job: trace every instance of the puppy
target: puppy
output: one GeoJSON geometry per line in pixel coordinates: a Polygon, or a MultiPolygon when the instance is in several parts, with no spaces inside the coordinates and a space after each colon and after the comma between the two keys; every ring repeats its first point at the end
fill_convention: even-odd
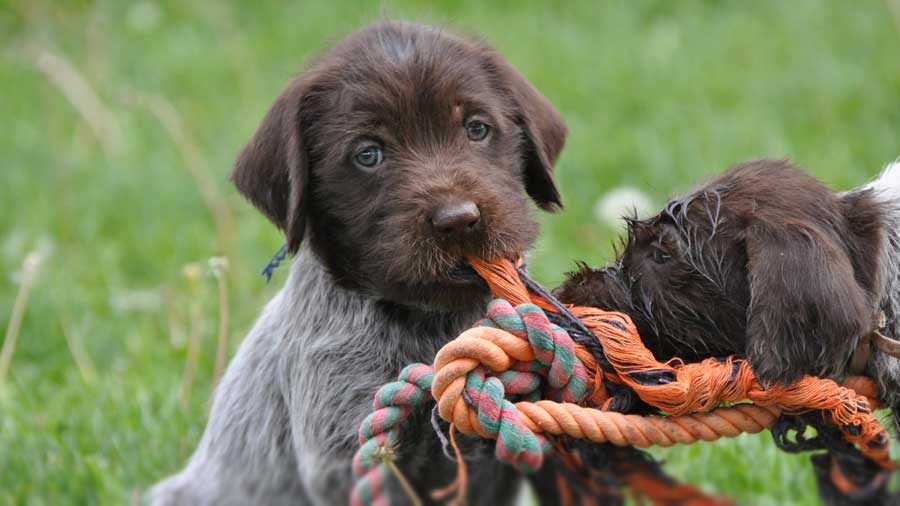
{"type": "MultiPolygon", "coordinates": [[[[887,338],[900,339],[900,163],[892,164],[877,181],[846,193],[837,193],[783,161],[761,160],[737,166],[686,196],[670,201],[659,214],[646,220],[628,219],[628,238],[616,264],[602,269],[585,268],[571,276],[556,292],[563,301],[620,310],[631,316],[647,346],[662,360],[678,355],[691,362],[712,356],[745,355],[762,384],[789,383],[806,374],[835,378],[847,374],[860,341],[877,329],[887,338]]],[[[879,382],[882,397],[898,416],[900,405],[900,361],[876,349],[868,360],[855,365],[879,382]]]]}
{"type": "MultiPolygon", "coordinates": [[[[289,250],[296,253],[286,285],[267,306],[236,354],[216,392],[206,431],[185,469],[157,485],[149,496],[156,505],[347,504],[354,479],[350,469],[360,423],[371,410],[374,392],[411,362],[431,362],[438,349],[482,316],[490,291],[465,261],[467,254],[488,258],[518,256],[531,246],[539,229],[530,215],[531,201],[549,211],[562,205],[551,171],[565,140],[566,126],[550,103],[495,51],[478,41],[414,23],[382,22],[349,36],[289,83],[237,159],[232,178],[239,191],[285,233],[289,250]]],[[[421,497],[452,480],[455,464],[444,457],[429,422],[430,409],[413,414],[397,461],[421,497]]],[[[518,488],[512,471],[495,462],[490,444],[472,439],[465,445],[472,470],[469,496],[475,504],[507,504],[518,488]]],[[[405,496],[389,488],[391,504],[401,504],[405,496]]]]}

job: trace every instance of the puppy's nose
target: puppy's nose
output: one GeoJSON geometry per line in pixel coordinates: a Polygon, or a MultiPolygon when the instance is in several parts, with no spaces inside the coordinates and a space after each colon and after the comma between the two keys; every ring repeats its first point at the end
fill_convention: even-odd
{"type": "Polygon", "coordinates": [[[465,232],[475,227],[480,220],[481,215],[478,207],[473,201],[454,201],[438,208],[432,215],[430,219],[434,229],[443,234],[460,233],[465,232]]]}

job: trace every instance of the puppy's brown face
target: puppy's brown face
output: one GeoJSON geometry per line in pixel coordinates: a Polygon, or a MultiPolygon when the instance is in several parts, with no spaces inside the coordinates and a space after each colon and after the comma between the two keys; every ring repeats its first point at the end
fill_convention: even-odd
{"type": "Polygon", "coordinates": [[[804,374],[830,375],[842,372],[858,337],[871,330],[878,292],[883,235],[881,206],[865,191],[840,196],[782,161],[759,161],[736,167],[688,196],[671,201],[661,213],[649,219],[629,221],[629,236],[617,264],[603,269],[586,269],[574,274],[556,293],[566,302],[610,308],[630,313],[647,345],[662,359],[677,356],[693,361],[708,357],[734,354],[747,355],[757,376],[765,382],[789,382],[804,374]]]}
{"type": "Polygon", "coordinates": [[[350,36],[287,87],[239,158],[233,178],[238,187],[287,233],[290,250],[295,251],[307,230],[311,246],[340,285],[406,305],[445,308],[456,307],[487,291],[465,260],[466,256],[514,257],[526,250],[536,237],[537,226],[530,216],[530,199],[547,210],[562,205],[550,172],[565,139],[565,128],[557,112],[530,84],[495,52],[476,42],[413,24],[381,23],[350,36]]]}
{"type": "Polygon", "coordinates": [[[743,352],[749,291],[746,268],[747,258],[740,239],[724,223],[723,209],[729,199],[724,187],[707,187],[687,197],[671,201],[659,215],[644,220],[628,219],[628,234],[616,263],[601,269],[584,268],[572,274],[556,293],[565,302],[617,310],[629,314],[639,329],[642,339],[658,358],[681,357],[689,361],[743,352]]]}

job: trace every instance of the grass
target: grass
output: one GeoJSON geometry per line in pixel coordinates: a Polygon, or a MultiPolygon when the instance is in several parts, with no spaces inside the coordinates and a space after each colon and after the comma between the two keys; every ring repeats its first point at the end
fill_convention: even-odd
{"type": "MultiPolygon", "coordinates": [[[[46,255],[32,287],[16,349],[0,392],[0,504],[119,504],[132,500],[140,489],[182,466],[201,434],[214,374],[220,294],[207,259],[226,254],[229,355],[263,304],[284,280],[284,268],[268,286],[256,273],[282,242],[275,229],[238,197],[226,181],[231,162],[284,82],[307,58],[345,33],[382,15],[442,23],[484,34],[560,108],[572,131],[557,173],[567,205],[565,213],[542,217],[544,233],[531,263],[538,278],[552,286],[577,259],[599,264],[609,259],[616,230],[594,218],[591,208],[608,189],[626,184],[643,189],[656,202],[737,161],[764,156],[789,156],[838,189],[861,183],[900,154],[900,21],[898,4],[879,1],[635,2],[442,1],[328,2],[24,1],[0,1],[0,118],[0,328],[8,327],[25,257],[34,250],[46,255]],[[196,356],[196,374],[187,392],[181,388],[188,355],[196,356]],[[192,339],[199,346],[197,354],[187,352],[192,339]]],[[[804,458],[779,454],[765,435],[658,452],[675,475],[753,505],[816,505],[813,479],[804,458]]]]}

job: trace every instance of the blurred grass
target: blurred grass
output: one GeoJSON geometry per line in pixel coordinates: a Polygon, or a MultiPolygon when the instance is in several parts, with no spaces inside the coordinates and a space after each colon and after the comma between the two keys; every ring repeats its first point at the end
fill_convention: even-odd
{"type": "MultiPolygon", "coordinates": [[[[562,110],[572,132],[557,172],[567,206],[565,213],[542,217],[545,231],[531,263],[538,278],[552,285],[579,259],[599,264],[609,259],[616,231],[592,217],[593,204],[609,188],[625,184],[645,190],[655,202],[732,163],[761,156],[789,156],[838,189],[861,183],[900,154],[900,9],[879,1],[712,2],[708,1],[563,2],[389,1],[377,6],[367,2],[48,2],[0,2],[0,118],[0,273],[0,327],[5,329],[18,287],[16,274],[29,250],[51,251],[36,282],[6,384],[0,392],[0,504],[119,504],[184,463],[202,431],[211,384],[217,318],[216,287],[205,261],[228,252],[232,348],[285,277],[283,268],[268,287],[256,273],[282,242],[276,230],[237,196],[226,180],[232,160],[286,80],[309,56],[355,28],[385,15],[439,23],[484,34],[562,110]],[[41,68],[56,62],[50,54],[69,62],[99,99],[93,111],[99,136],[48,76],[41,68]],[[202,348],[189,402],[178,402],[194,307],[202,348]],[[79,373],[65,336],[82,340],[97,376],[79,373]],[[228,227],[221,242],[201,190],[220,203],[228,227]],[[193,285],[182,272],[192,262],[206,275],[193,285]],[[209,178],[199,187],[189,169],[209,178]]],[[[753,505],[816,505],[813,480],[805,459],[777,453],[768,435],[657,452],[675,475],[753,505]]]]}

